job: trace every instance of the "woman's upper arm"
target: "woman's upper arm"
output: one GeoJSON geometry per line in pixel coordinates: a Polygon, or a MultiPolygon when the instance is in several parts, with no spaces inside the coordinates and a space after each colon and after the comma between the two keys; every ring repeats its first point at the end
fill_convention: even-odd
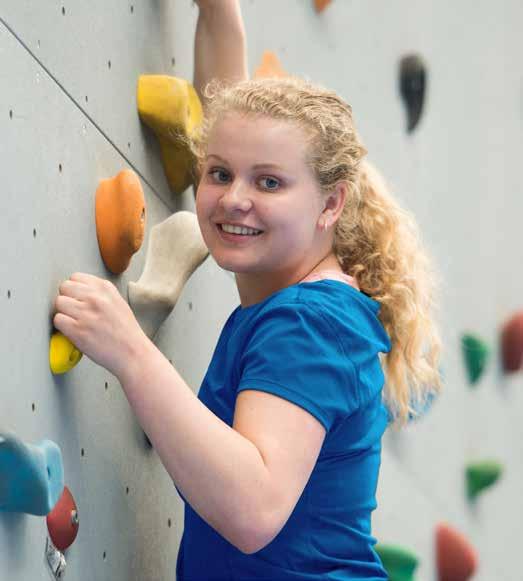
{"type": "Polygon", "coordinates": [[[308,481],[318,457],[326,435],[326,428],[314,416],[303,408],[281,397],[263,391],[244,389],[237,395],[233,424],[233,428],[247,438],[258,448],[270,476],[267,496],[260,500],[261,522],[265,523],[265,546],[277,535],[288,519],[299,499],[308,481]]]}

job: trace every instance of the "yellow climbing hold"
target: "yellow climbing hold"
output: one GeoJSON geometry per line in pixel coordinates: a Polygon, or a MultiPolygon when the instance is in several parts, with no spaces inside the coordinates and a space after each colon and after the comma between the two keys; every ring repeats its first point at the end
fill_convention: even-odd
{"type": "Polygon", "coordinates": [[[137,95],[137,101],[138,111],[141,121],[154,131],[159,141],[164,170],[169,186],[174,193],[181,193],[193,183],[192,169],[193,157],[184,139],[192,136],[195,130],[201,125],[203,118],[202,107],[198,96],[193,86],[185,80],[175,77],[163,75],[143,75],[138,78],[137,95]]]}
{"type": "Polygon", "coordinates": [[[53,374],[60,374],[70,371],[81,359],[83,354],[62,334],[57,332],[51,336],[49,357],[50,367],[53,374]]]}

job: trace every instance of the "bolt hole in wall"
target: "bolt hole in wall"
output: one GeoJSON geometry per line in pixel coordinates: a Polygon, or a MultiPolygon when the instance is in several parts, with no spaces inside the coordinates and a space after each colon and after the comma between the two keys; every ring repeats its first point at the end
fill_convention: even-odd
{"type": "Polygon", "coordinates": [[[111,69],[111,60],[108,60],[108,68],[111,69]]]}
{"type": "Polygon", "coordinates": [[[14,118],[13,117],[13,111],[11,110],[10,109],[9,114],[10,119],[14,118]]]}
{"type": "Polygon", "coordinates": [[[61,11],[62,11],[62,15],[65,15],[65,8],[66,7],[62,6],[61,11]]]}
{"type": "Polygon", "coordinates": [[[130,12],[133,13],[134,11],[134,7],[132,4],[130,7],[130,12]]]}
{"type": "Polygon", "coordinates": [[[58,167],[59,167],[59,171],[61,174],[62,170],[62,164],[60,163],[58,167]]]}

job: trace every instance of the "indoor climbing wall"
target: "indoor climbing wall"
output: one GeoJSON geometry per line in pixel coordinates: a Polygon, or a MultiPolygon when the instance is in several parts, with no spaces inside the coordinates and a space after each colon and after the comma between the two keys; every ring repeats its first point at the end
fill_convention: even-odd
{"type": "MultiPolygon", "coordinates": [[[[506,0],[501,4],[473,1],[333,0],[317,13],[312,0],[242,0],[251,72],[256,70],[269,50],[285,72],[311,78],[340,92],[350,104],[370,158],[387,178],[400,201],[416,215],[424,239],[442,273],[443,391],[426,413],[401,433],[387,431],[373,530],[394,579],[438,580],[436,530],[449,545],[441,554],[440,569],[453,550],[455,567],[474,565],[478,581],[512,581],[517,577],[519,540],[523,533],[523,512],[519,493],[523,476],[523,382],[517,353],[511,374],[504,370],[501,354],[502,325],[523,307],[522,245],[519,241],[523,199],[518,173],[523,136],[522,74],[521,70],[523,5],[517,0],[506,0]],[[414,573],[394,578],[397,563],[414,573]],[[458,532],[465,547],[441,530],[458,532]]],[[[34,459],[41,450],[52,453],[50,445],[34,447],[45,439],[60,447],[63,463],[63,481],[76,503],[79,533],[65,553],[66,578],[82,580],[174,580],[177,550],[183,527],[182,501],[134,417],[115,377],[84,357],[70,372],[55,376],[49,369],[53,305],[60,283],[78,270],[110,279],[127,298],[128,283],[141,279],[152,228],[179,211],[195,211],[192,190],[173,194],[163,171],[158,140],[138,116],[136,94],[139,75],[164,74],[192,80],[196,7],[188,0],[40,1],[4,0],[0,7],[0,138],[1,212],[0,310],[4,331],[0,336],[4,396],[0,414],[0,476],[7,482],[9,454],[18,449],[34,459]],[[131,168],[141,183],[146,206],[144,243],[121,274],[109,272],[100,255],[95,220],[95,194],[101,182],[131,168]],[[9,432],[25,445],[7,449],[1,435],[9,432]]],[[[174,309],[154,340],[196,393],[203,378],[222,325],[239,300],[233,278],[208,257],[187,281],[174,309]]],[[[0,579],[50,579],[46,547],[48,527],[45,517],[19,511],[0,511],[0,579]]]]}

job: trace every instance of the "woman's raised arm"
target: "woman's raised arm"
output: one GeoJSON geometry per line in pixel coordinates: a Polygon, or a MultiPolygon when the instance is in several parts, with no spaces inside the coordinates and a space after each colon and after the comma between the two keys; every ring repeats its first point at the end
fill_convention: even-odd
{"type": "Polygon", "coordinates": [[[194,0],[199,9],[199,13],[195,35],[194,58],[194,78],[193,83],[204,105],[203,89],[212,79],[217,78],[223,80],[240,80],[248,78],[246,38],[240,7],[239,0],[194,0]]]}

